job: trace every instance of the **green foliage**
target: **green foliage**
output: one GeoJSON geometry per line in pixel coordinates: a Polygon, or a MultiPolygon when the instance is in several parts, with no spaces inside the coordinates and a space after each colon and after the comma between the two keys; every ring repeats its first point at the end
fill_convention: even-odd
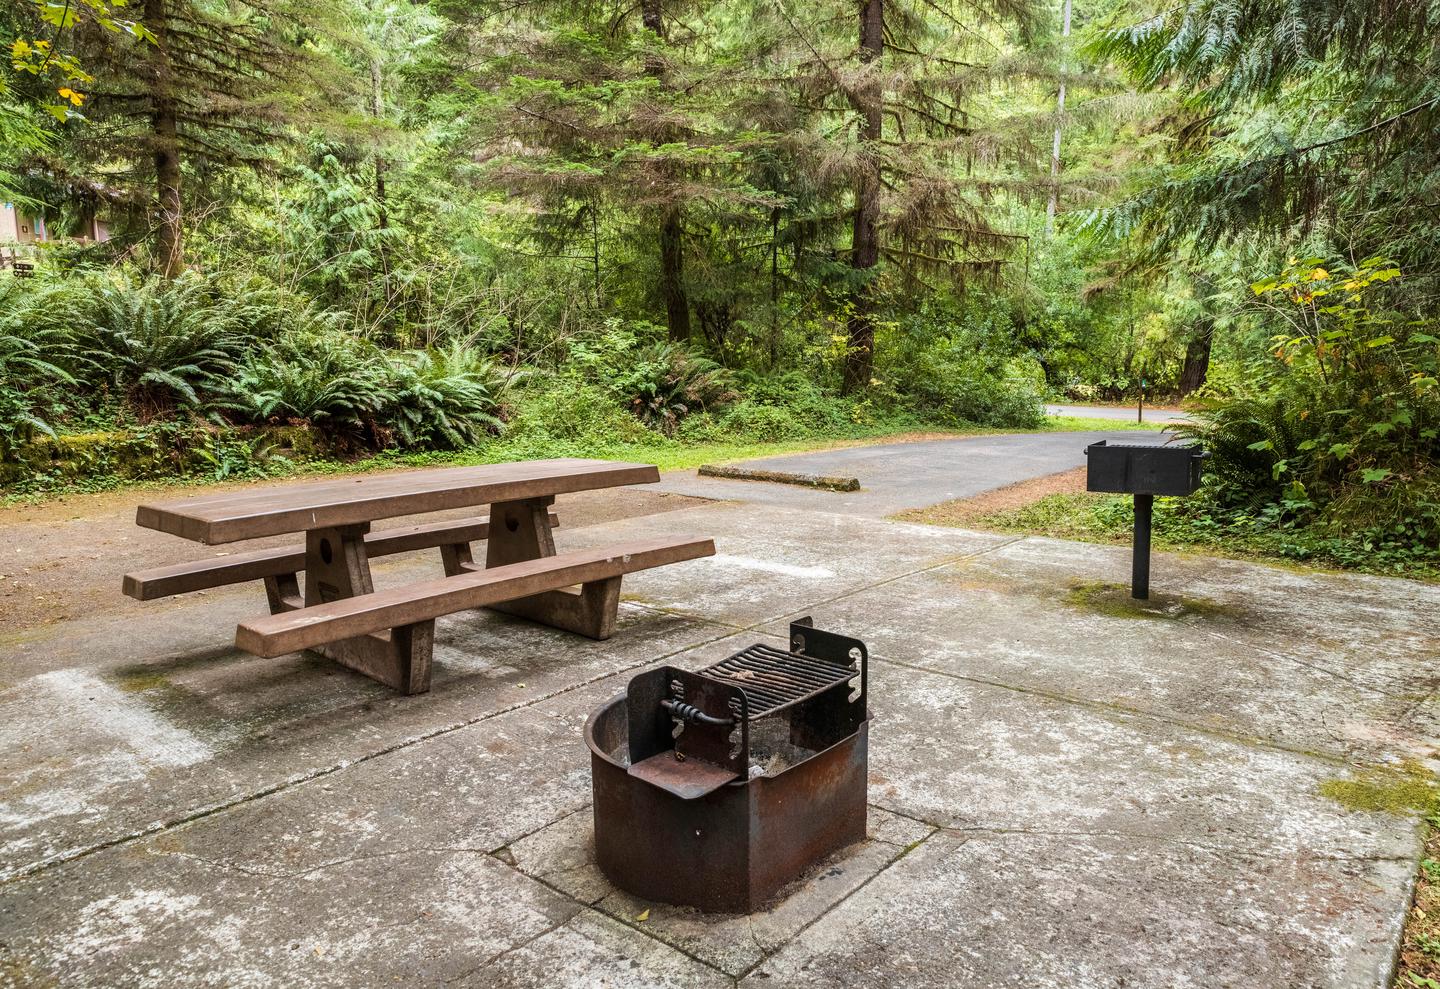
{"type": "Polygon", "coordinates": [[[302,331],[287,334],[254,350],[236,370],[218,404],[246,421],[313,424],[355,442],[375,436],[379,411],[391,400],[384,356],[360,338],[347,334],[320,334],[302,331]]]}
{"type": "MultiPolygon", "coordinates": [[[[1218,511],[1204,499],[1194,495],[1189,499],[1156,499],[1153,512],[1153,544],[1156,548],[1190,550],[1218,555],[1286,561],[1388,575],[1433,578],[1440,574],[1440,552],[1432,546],[1364,530],[1337,530],[1329,533],[1285,518],[1283,504],[1252,512],[1218,511]]],[[[1039,534],[1059,538],[1121,544],[1130,543],[1133,523],[1133,499],[1119,495],[1061,494],[1048,496],[1021,508],[998,513],[967,523],[1008,532],[1039,534]]]]}
{"type": "Polygon", "coordinates": [[[671,437],[687,416],[718,409],[738,398],[731,374],[712,361],[684,347],[653,339],[659,330],[648,324],[625,324],[611,320],[603,332],[572,346],[572,359],[579,371],[602,385],[643,423],[671,437]]]}
{"type": "Polygon", "coordinates": [[[242,344],[230,307],[210,297],[210,286],[204,278],[185,277],[169,283],[152,278],[136,284],[100,277],[86,281],[88,292],[73,291],[64,296],[65,308],[52,317],[65,323],[87,363],[99,372],[98,378],[146,412],[162,411],[180,403],[194,406],[200,404],[200,391],[215,386],[231,371],[242,344]]]}
{"type": "Polygon", "coordinates": [[[962,311],[939,301],[922,305],[914,316],[901,321],[885,338],[884,360],[892,367],[893,388],[922,418],[952,426],[973,425],[1032,428],[1043,421],[1044,382],[1040,366],[1025,355],[1017,337],[1013,312],[1008,301],[993,295],[981,295],[962,311]]]}
{"type": "Polygon", "coordinates": [[[500,431],[499,398],[510,381],[491,359],[458,342],[441,349],[408,352],[392,360],[389,367],[389,396],[383,410],[387,422],[396,430],[403,447],[456,448],[479,442],[487,433],[500,431]]]}
{"type": "Polygon", "coordinates": [[[38,309],[13,285],[8,287],[0,286],[0,460],[8,459],[17,446],[31,440],[37,435],[55,436],[54,422],[63,408],[63,391],[75,385],[75,380],[62,366],[69,353],[69,341],[64,333],[33,318],[38,309]]]}
{"type": "Polygon", "coordinates": [[[1254,284],[1259,311],[1285,328],[1270,341],[1271,350],[1251,363],[1248,393],[1211,401],[1198,415],[1195,425],[1181,430],[1211,450],[1208,491],[1219,516],[1231,522],[1291,530],[1314,526],[1313,536],[1342,540],[1325,552],[1339,558],[1352,543],[1361,552],[1428,555],[1440,548],[1440,476],[1434,467],[1440,448],[1440,343],[1431,320],[1386,307],[1401,271],[1383,259],[1370,259],[1352,267],[1308,258],[1293,259],[1282,273],[1254,284]]]}

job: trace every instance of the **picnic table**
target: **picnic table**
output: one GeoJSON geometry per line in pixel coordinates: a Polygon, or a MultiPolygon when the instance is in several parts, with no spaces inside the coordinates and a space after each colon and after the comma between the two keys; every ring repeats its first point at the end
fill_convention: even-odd
{"type": "Polygon", "coordinates": [[[558,494],[659,481],[655,466],[570,458],[418,471],[248,489],[138,507],[136,524],[209,545],[304,532],[304,545],[256,551],[126,574],[122,592],[142,601],[253,580],[263,580],[271,613],[238,624],[236,646],[264,658],[309,649],[409,695],[429,690],[435,618],[474,608],[499,610],[600,640],[613,635],[623,574],[715,554],[709,538],[657,538],[557,554],[552,533],[559,520],[550,510],[558,494]],[[368,563],[371,557],[438,547],[445,576],[376,592],[368,563]],[[489,515],[369,532],[374,521],[488,504],[489,515]],[[476,564],[471,544],[484,540],[485,564],[476,564]]]}

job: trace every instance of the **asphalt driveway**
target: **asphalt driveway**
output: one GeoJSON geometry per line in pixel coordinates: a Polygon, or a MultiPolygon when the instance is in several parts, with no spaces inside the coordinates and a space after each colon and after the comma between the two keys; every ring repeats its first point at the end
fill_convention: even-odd
{"type": "Polygon", "coordinates": [[[762,470],[859,478],[861,491],[841,493],[786,484],[701,477],[694,470],[666,473],[659,489],[669,493],[883,518],[907,510],[975,496],[1008,485],[1077,468],[1086,464],[1084,449],[1093,442],[1164,443],[1170,434],[1130,431],[1009,434],[865,446],[744,461],[744,466],[762,470]]]}

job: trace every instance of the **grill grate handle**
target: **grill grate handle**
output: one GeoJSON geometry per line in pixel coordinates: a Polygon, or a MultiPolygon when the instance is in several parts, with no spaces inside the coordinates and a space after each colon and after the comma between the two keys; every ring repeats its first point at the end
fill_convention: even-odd
{"type": "Polygon", "coordinates": [[[698,723],[716,726],[729,726],[735,724],[735,718],[720,718],[707,714],[695,706],[681,701],[670,699],[664,699],[659,703],[673,715],[689,723],[698,723]]]}

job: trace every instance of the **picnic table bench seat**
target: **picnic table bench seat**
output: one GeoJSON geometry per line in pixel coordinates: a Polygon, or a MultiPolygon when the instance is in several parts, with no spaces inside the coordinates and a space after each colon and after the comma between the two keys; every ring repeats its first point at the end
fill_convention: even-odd
{"type": "Polygon", "coordinates": [[[237,646],[261,657],[274,657],[344,639],[430,621],[456,612],[504,603],[579,586],[583,588],[610,581],[618,592],[618,578],[630,573],[714,554],[714,545],[711,539],[643,540],[571,552],[489,568],[467,565],[463,573],[305,607],[296,599],[287,610],[241,623],[237,630],[237,646]]]}
{"type": "MultiPolygon", "coordinates": [[[[306,547],[300,545],[230,555],[134,572],[124,576],[122,592],[142,602],[176,595],[305,571],[306,547]]],[[[485,541],[489,534],[489,517],[480,517],[394,528],[363,535],[367,558],[372,558],[464,543],[485,541]]],[[[552,528],[559,525],[559,518],[552,512],[549,519],[552,528]]]]}

